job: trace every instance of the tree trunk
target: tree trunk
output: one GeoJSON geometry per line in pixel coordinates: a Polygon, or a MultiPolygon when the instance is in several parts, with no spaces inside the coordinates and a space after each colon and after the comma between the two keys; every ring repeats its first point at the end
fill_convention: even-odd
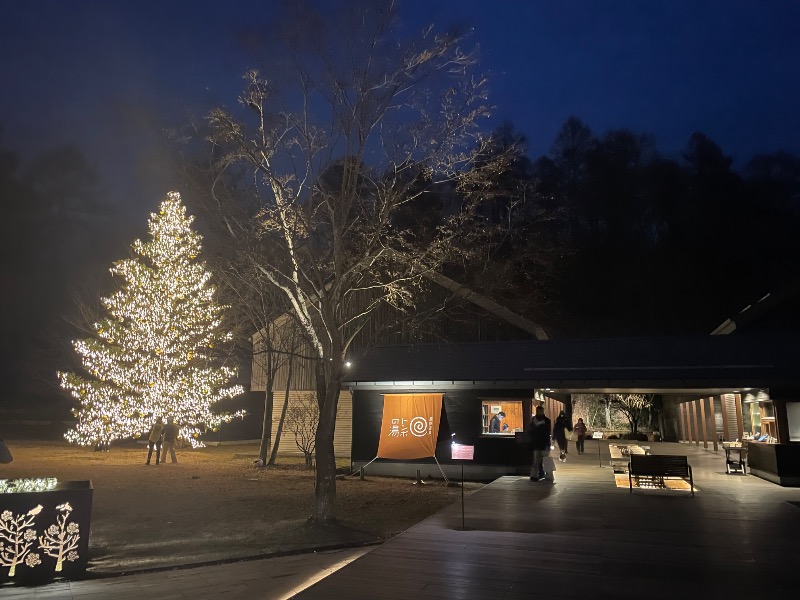
{"type": "Polygon", "coordinates": [[[631,429],[632,434],[638,434],[638,428],[639,414],[632,411],[629,416],[629,421],[631,429]]]}
{"type": "Polygon", "coordinates": [[[611,430],[612,425],[610,409],[610,404],[609,402],[604,400],[603,402],[605,411],[606,428],[611,430]]]}
{"type": "Polygon", "coordinates": [[[276,462],[279,447],[288,407],[294,360],[294,359],[290,357],[287,368],[287,378],[284,399],[278,426],[276,431],[274,444],[272,450],[268,463],[269,466],[274,466],[276,462]]]}
{"type": "Polygon", "coordinates": [[[335,423],[342,375],[342,359],[335,355],[326,370],[324,360],[319,362],[317,369],[317,397],[320,409],[319,420],[315,439],[316,469],[315,501],[314,520],[318,523],[334,523],[336,519],[336,466],[334,444],[335,423]]]}
{"type": "Polygon", "coordinates": [[[262,428],[262,436],[259,453],[260,465],[267,465],[267,456],[271,445],[273,412],[274,408],[274,393],[272,389],[272,383],[268,377],[267,388],[265,395],[265,407],[262,428]]]}

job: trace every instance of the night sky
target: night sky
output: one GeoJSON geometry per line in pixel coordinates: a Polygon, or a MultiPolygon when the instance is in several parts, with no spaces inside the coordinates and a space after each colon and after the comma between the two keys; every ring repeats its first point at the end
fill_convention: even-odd
{"type": "MultiPolygon", "coordinates": [[[[416,29],[429,22],[443,28],[458,24],[474,28],[474,41],[480,44],[483,69],[489,73],[495,114],[487,129],[509,119],[528,138],[531,157],[545,153],[566,117],[577,115],[597,133],[621,127],[654,134],[661,153],[677,156],[693,131],[703,131],[741,166],[754,154],[784,150],[800,154],[800,2],[742,0],[634,2],[592,0],[564,2],[538,1],[459,1],[408,0],[400,3],[403,26],[416,29]]],[[[170,182],[152,182],[146,172],[157,128],[181,125],[187,113],[202,114],[213,104],[233,104],[241,88],[241,74],[246,68],[279,59],[254,58],[243,42],[245,33],[274,22],[276,3],[265,1],[84,1],[0,0],[0,124],[3,128],[2,146],[28,157],[62,144],[75,143],[99,170],[110,199],[129,207],[155,205],[170,182]]]]}

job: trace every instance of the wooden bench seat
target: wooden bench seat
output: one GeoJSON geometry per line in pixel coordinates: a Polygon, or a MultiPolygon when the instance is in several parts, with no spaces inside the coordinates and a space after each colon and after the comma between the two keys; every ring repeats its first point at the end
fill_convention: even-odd
{"type": "Polygon", "coordinates": [[[691,467],[686,456],[660,455],[644,455],[632,454],[628,465],[630,494],[633,490],[633,478],[646,477],[659,479],[662,485],[665,478],[675,478],[688,479],[692,496],[694,496],[693,477],[691,467]]]}
{"type": "Polygon", "coordinates": [[[615,472],[625,472],[628,466],[630,456],[634,454],[642,455],[646,454],[648,450],[635,444],[609,444],[610,464],[615,472]]]}

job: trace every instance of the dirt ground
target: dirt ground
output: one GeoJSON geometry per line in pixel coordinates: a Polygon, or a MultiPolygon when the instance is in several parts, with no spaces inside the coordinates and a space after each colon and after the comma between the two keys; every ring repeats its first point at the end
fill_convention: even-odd
{"type": "MultiPolygon", "coordinates": [[[[7,441],[15,459],[10,465],[0,465],[0,478],[31,477],[55,477],[61,480],[91,480],[94,488],[90,548],[90,573],[119,572],[204,562],[384,539],[402,531],[460,499],[460,489],[434,481],[418,487],[407,479],[368,477],[363,482],[356,476],[337,481],[339,526],[315,527],[307,523],[313,507],[313,474],[296,461],[270,469],[256,468],[252,462],[259,449],[254,445],[232,445],[178,450],[178,464],[145,465],[147,447],[133,444],[102,453],[59,442],[7,441]]],[[[466,484],[467,493],[479,489],[479,484],[466,484]]]]}

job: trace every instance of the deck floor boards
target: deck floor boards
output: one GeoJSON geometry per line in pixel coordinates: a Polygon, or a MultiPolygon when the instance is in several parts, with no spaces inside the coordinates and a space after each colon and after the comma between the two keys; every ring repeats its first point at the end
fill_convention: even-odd
{"type": "Polygon", "coordinates": [[[351,599],[424,600],[430,598],[497,599],[512,600],[552,593],[559,597],[672,598],[677,594],[687,595],[767,597],[771,593],[791,591],[800,561],[800,509],[789,502],[800,500],[800,489],[784,488],[751,476],[724,474],[724,455],[678,444],[652,444],[654,452],[688,455],[699,491],[693,499],[686,491],[617,489],[605,452],[605,468],[598,468],[596,453],[570,457],[567,463],[557,465],[556,485],[516,476],[502,477],[466,499],[466,531],[461,530],[461,504],[455,504],[368,553],[296,596],[303,600],[351,599]]]}

